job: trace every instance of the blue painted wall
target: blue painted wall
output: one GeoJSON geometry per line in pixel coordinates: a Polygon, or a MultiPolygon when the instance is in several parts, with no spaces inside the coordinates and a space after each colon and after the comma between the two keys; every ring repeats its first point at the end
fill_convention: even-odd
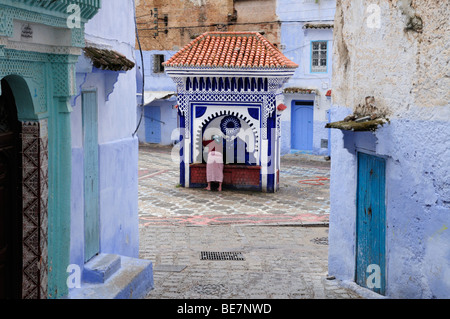
{"type": "Polygon", "coordinates": [[[174,140],[175,141],[179,141],[179,130],[177,130],[177,109],[173,107],[176,103],[176,96],[167,101],[157,101],[161,109],[161,121],[165,123],[161,123],[161,144],[166,145],[172,144],[174,140]]]}
{"type": "MultiPolygon", "coordinates": [[[[93,70],[89,62],[81,56],[76,68],[78,95],[82,89],[97,88],[98,97],[99,178],[100,224],[100,252],[116,254],[138,258],[139,241],[138,224],[138,185],[137,181],[138,163],[138,139],[132,135],[136,128],[136,68],[122,73],[93,70]]],[[[134,1],[112,0],[102,7],[97,16],[86,25],[86,41],[101,47],[109,48],[126,55],[128,59],[135,61],[134,1]],[[120,20],[110,18],[120,13],[120,20]]],[[[84,244],[83,232],[84,227],[83,168],[83,152],[81,98],[78,96],[72,100],[73,111],[71,115],[72,139],[72,183],[71,214],[72,218],[71,231],[71,262],[83,266],[84,244]]]]}
{"type": "MultiPolygon", "coordinates": [[[[171,78],[164,73],[153,73],[153,56],[156,54],[161,54],[165,56],[165,62],[177,51],[163,51],[159,50],[143,51],[142,54],[144,62],[144,69],[142,69],[141,53],[138,49],[135,53],[136,57],[137,71],[136,77],[137,93],[142,93],[142,81],[143,75],[145,76],[144,91],[156,91],[177,92],[176,85],[171,78]]],[[[168,145],[172,144],[173,140],[179,140],[173,137],[177,128],[177,110],[173,107],[177,104],[176,95],[170,98],[162,100],[156,100],[148,105],[146,108],[151,107],[152,108],[156,107],[160,108],[161,119],[160,127],[161,125],[161,137],[160,144],[164,145],[168,145]]],[[[146,137],[146,121],[143,117],[137,133],[140,142],[150,142],[146,137]]],[[[139,122],[141,115],[141,109],[137,108],[137,121],[139,122]]],[[[139,105],[141,103],[141,99],[140,95],[137,95],[137,101],[139,105]]]]}
{"type": "MultiPolygon", "coordinates": [[[[448,162],[450,154],[450,124],[442,107],[430,107],[426,110],[431,120],[405,118],[401,119],[391,119],[391,123],[381,128],[375,134],[368,132],[362,133],[342,132],[336,129],[332,129],[331,198],[329,242],[329,274],[343,281],[354,281],[355,261],[356,182],[357,162],[356,151],[360,150],[386,157],[386,268],[387,296],[395,298],[450,298],[450,172],[448,162]]],[[[343,107],[332,107],[332,121],[341,120],[353,111],[343,107]]]]}
{"type": "Polygon", "coordinates": [[[117,141],[101,144],[99,149],[100,177],[100,248],[101,252],[118,254],[137,258],[139,253],[138,213],[138,142],[136,138],[131,137],[117,141]]]}
{"type": "MultiPolygon", "coordinates": [[[[164,73],[153,73],[153,56],[156,54],[161,54],[165,56],[165,62],[177,52],[173,51],[149,50],[151,51],[144,51],[142,52],[144,63],[145,87],[145,91],[176,91],[176,86],[174,82],[164,73]]],[[[141,54],[139,50],[135,51],[137,69],[140,79],[142,76],[142,69],[141,54]]],[[[140,91],[143,83],[138,83],[138,88],[140,91]]]]}
{"type": "MultiPolygon", "coordinates": [[[[321,139],[328,139],[328,129],[323,128],[327,122],[326,112],[331,107],[330,102],[325,95],[328,90],[332,88],[331,78],[332,70],[333,29],[304,29],[303,26],[307,23],[333,23],[335,11],[335,1],[319,1],[319,3],[287,0],[277,0],[277,14],[282,22],[281,25],[281,48],[283,53],[290,59],[300,65],[294,75],[285,85],[285,87],[295,87],[315,89],[320,93],[316,96],[311,94],[284,94],[284,104],[290,108],[292,100],[315,100],[314,112],[313,135],[313,149],[311,153],[321,155],[328,155],[328,149],[321,147],[321,139]],[[327,63],[328,67],[326,73],[312,73],[310,68],[311,66],[311,41],[317,41],[322,40],[327,41],[328,45],[328,56],[327,63]]],[[[289,153],[291,149],[291,138],[290,133],[291,123],[290,110],[288,109],[282,114],[282,137],[281,154],[289,153]]]]}

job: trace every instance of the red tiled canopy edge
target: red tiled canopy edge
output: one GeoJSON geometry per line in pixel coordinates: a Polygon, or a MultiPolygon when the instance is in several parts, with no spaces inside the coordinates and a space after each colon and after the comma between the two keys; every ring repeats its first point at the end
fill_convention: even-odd
{"type": "Polygon", "coordinates": [[[274,46],[258,32],[206,32],[195,39],[179,51],[167,61],[163,64],[167,67],[192,67],[243,68],[284,68],[289,69],[298,67],[298,65],[287,58],[274,46]]]}

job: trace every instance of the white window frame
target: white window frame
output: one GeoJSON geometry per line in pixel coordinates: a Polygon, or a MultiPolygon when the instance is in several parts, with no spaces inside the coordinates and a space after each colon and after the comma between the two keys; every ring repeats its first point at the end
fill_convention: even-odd
{"type": "Polygon", "coordinates": [[[311,48],[310,71],[312,73],[328,73],[328,41],[324,40],[316,40],[311,42],[311,48]],[[317,43],[318,47],[314,47],[317,43]]]}

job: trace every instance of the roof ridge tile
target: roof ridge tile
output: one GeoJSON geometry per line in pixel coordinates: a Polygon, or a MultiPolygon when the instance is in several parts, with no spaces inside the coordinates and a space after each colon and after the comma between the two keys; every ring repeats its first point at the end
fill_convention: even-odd
{"type": "Polygon", "coordinates": [[[214,31],[216,32],[205,32],[196,38],[172,56],[164,65],[174,67],[181,67],[185,66],[194,67],[223,67],[246,68],[265,68],[269,67],[286,68],[296,68],[299,66],[289,59],[271,43],[258,32],[246,32],[242,31],[224,32],[214,31]]]}

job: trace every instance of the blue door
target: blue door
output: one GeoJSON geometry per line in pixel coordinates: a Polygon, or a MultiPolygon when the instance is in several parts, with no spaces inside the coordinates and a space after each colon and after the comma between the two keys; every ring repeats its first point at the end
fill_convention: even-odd
{"type": "Polygon", "coordinates": [[[97,91],[84,91],[82,94],[82,107],[83,129],[84,163],[84,223],[85,255],[85,261],[89,260],[99,252],[100,241],[99,232],[99,178],[98,155],[98,122],[97,91]]]}
{"type": "Polygon", "coordinates": [[[145,126],[146,142],[151,143],[161,143],[161,112],[159,106],[154,107],[146,106],[145,109],[145,126]]]}
{"type": "Polygon", "coordinates": [[[291,148],[295,150],[313,150],[313,109],[314,101],[293,101],[291,109],[291,148]]]}
{"type": "Polygon", "coordinates": [[[356,253],[356,283],[362,286],[370,289],[380,294],[385,294],[385,243],[386,215],[385,192],[385,159],[363,153],[358,153],[357,210],[356,233],[357,238],[356,253]]]}

